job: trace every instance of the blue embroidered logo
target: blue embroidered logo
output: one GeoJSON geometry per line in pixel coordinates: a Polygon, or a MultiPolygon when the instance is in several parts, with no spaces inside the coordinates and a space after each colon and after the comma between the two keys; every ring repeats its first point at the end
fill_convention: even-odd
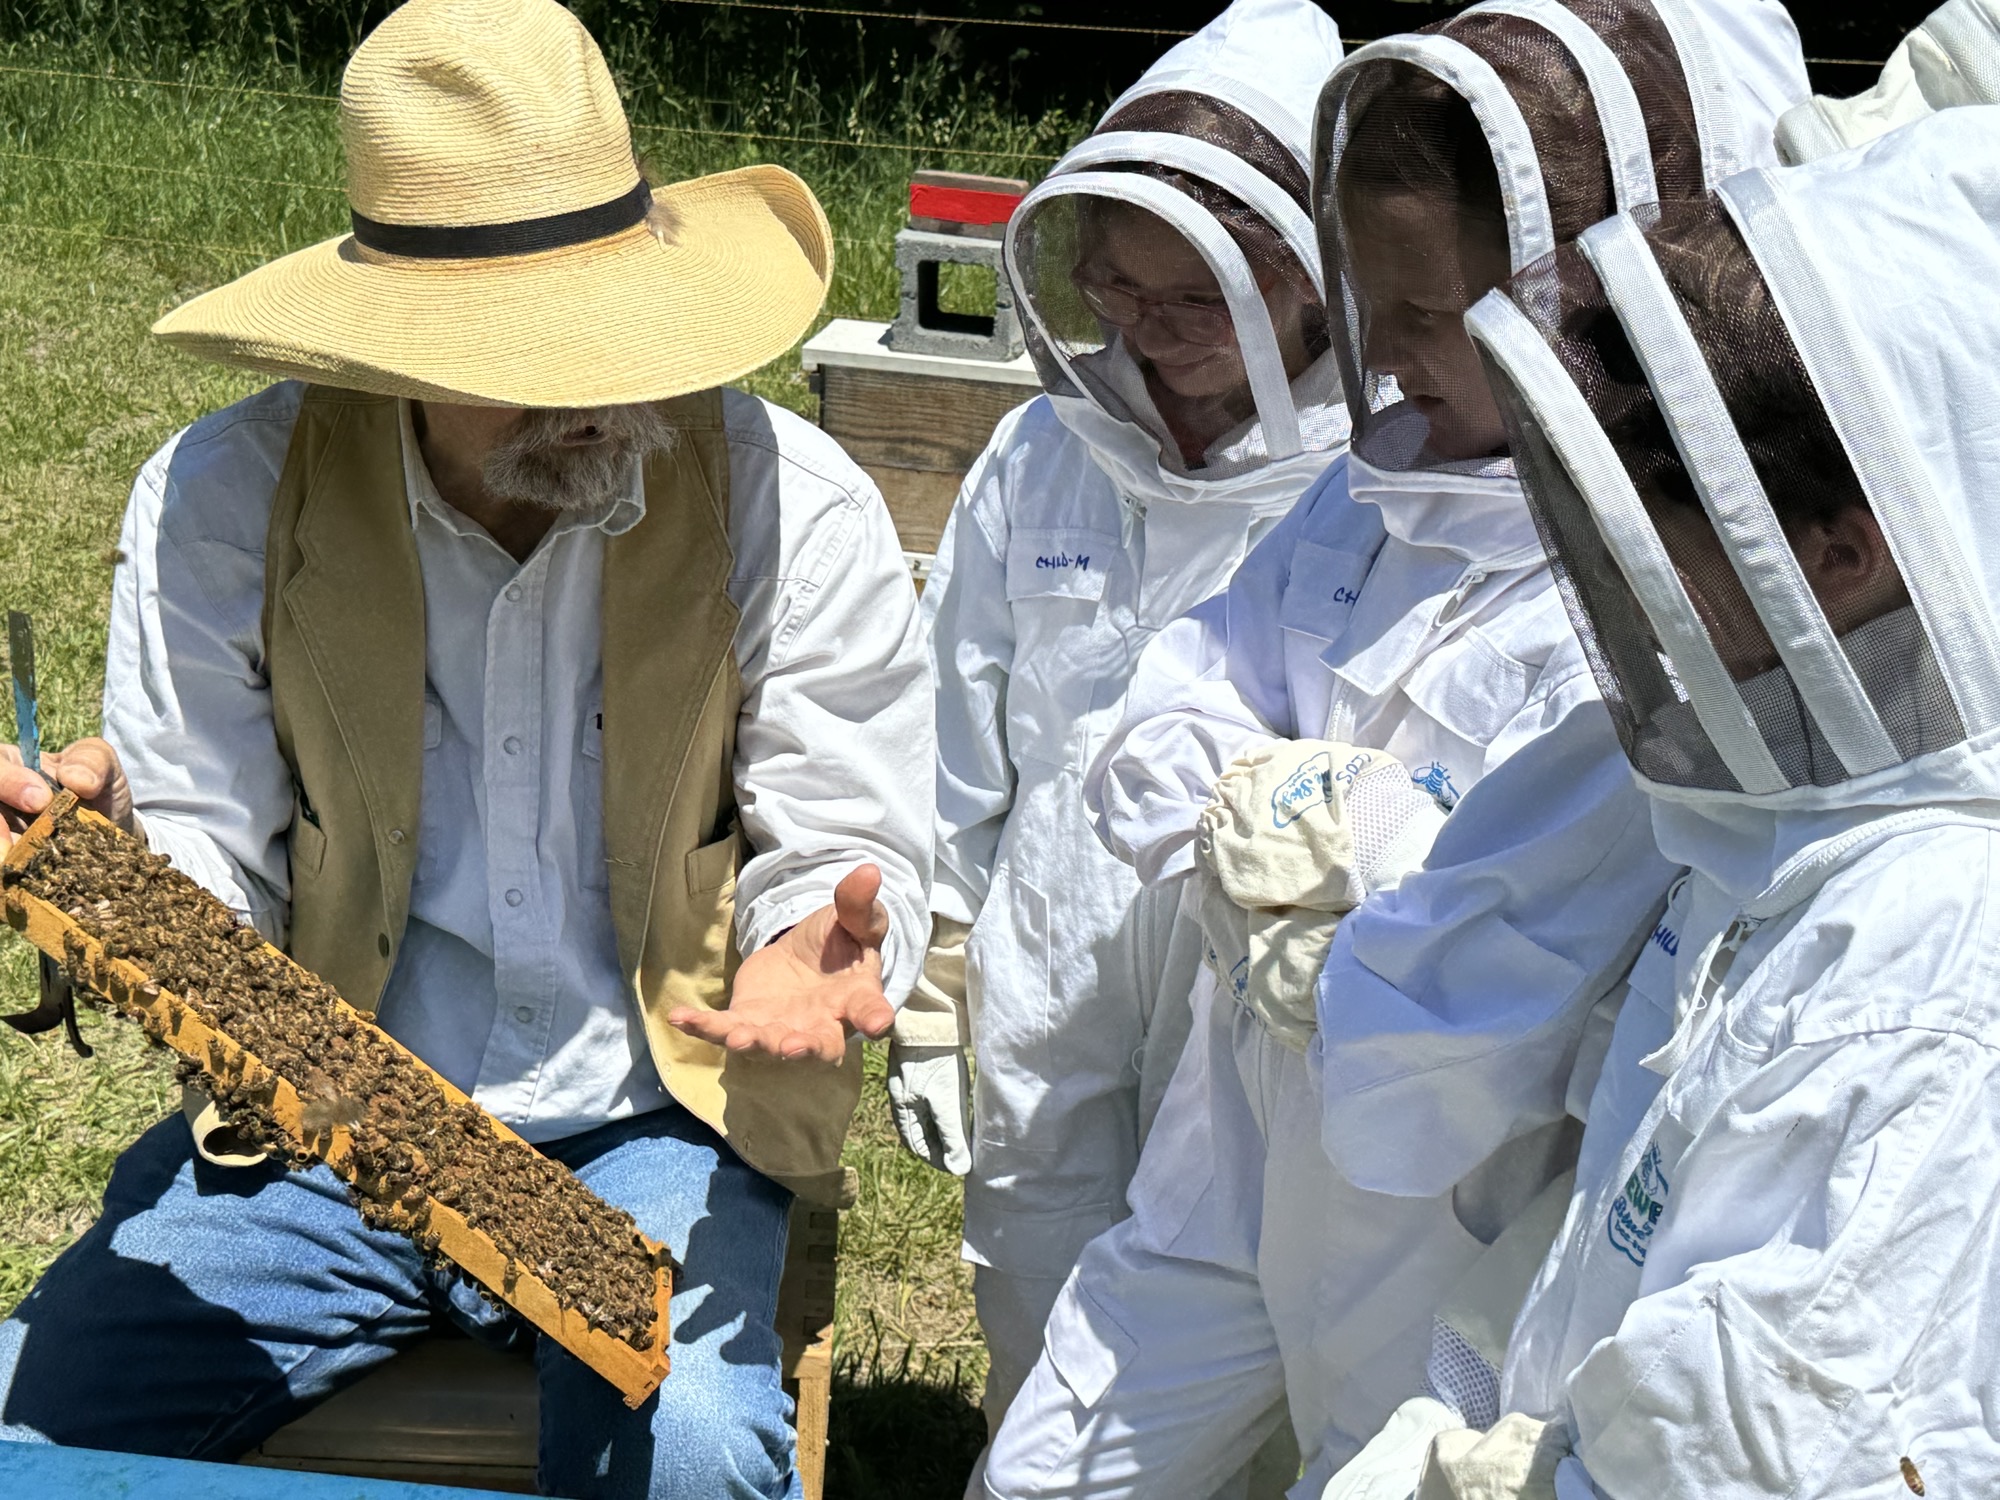
{"type": "Polygon", "coordinates": [[[1328,752],[1317,752],[1299,765],[1272,794],[1274,827],[1282,829],[1296,822],[1314,808],[1331,802],[1335,782],[1345,787],[1375,759],[1371,751],[1359,751],[1336,772],[1328,752]]]}
{"type": "Polygon", "coordinates": [[[1073,569],[1080,572],[1086,572],[1090,570],[1092,558],[1090,554],[1071,554],[1065,552],[1052,555],[1038,555],[1035,564],[1037,570],[1066,570],[1073,569]]]}
{"type": "Polygon", "coordinates": [[[1428,794],[1447,812],[1453,809],[1460,798],[1460,794],[1448,770],[1441,762],[1435,760],[1428,765],[1411,773],[1411,779],[1414,785],[1428,794]]]}
{"type": "Polygon", "coordinates": [[[1239,1002],[1243,1001],[1247,994],[1249,958],[1246,956],[1233,967],[1228,975],[1233,998],[1239,1002]]]}
{"type": "Polygon", "coordinates": [[[1672,1187],[1664,1175],[1657,1144],[1651,1144],[1628,1180],[1623,1193],[1614,1201],[1607,1219],[1607,1230],[1611,1245],[1636,1266],[1644,1265],[1653,1233],[1663,1214],[1672,1187]]]}
{"type": "Polygon", "coordinates": [[[1331,795],[1332,767],[1330,755],[1325,752],[1318,752],[1299,765],[1272,794],[1274,826],[1280,829],[1289,826],[1313,808],[1327,802],[1331,795]]]}

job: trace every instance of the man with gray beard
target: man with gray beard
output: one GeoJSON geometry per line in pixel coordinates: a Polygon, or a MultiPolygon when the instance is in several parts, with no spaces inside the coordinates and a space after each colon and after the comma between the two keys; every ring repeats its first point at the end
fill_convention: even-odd
{"type": "MultiPolygon", "coordinates": [[[[820,309],[832,264],[826,219],[803,182],[769,166],[654,189],[638,178],[616,90],[588,33],[553,0],[413,0],[379,25],[350,62],[341,97],[354,233],[272,263],[169,314],[155,332],[182,350],[288,378],[178,433],[143,467],[131,496],[113,589],[102,735],[44,757],[42,769],[250,919],[452,1082],[633,1218],[677,1257],[669,1379],[640,1411],[551,1341],[540,1341],[541,1486],[564,1496],[713,1497],[799,1493],[773,1315],[792,1195],[842,1201],[841,1143],[860,1089],[860,1038],[885,1034],[925,955],[935,746],[912,587],[880,495],[829,439],[798,417],[721,384],[789,351],[820,309]]],[[[493,1341],[533,1338],[394,1235],[367,1228],[325,1166],[294,1172],[241,1148],[199,1098],[122,1155],[98,1221],[0,1328],[0,1437],[228,1461],[448,1318],[493,1341]]],[[[0,766],[0,851],[52,794],[17,758],[0,766]]]]}

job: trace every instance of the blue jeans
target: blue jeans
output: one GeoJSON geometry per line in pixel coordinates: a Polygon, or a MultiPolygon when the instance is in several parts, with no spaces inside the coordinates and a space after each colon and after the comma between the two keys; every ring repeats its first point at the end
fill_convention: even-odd
{"type": "MultiPolygon", "coordinates": [[[[315,1404],[422,1337],[441,1314],[490,1344],[533,1338],[533,1330],[425,1263],[407,1239],[366,1228],[329,1169],[220,1168],[195,1156],[187,1123],[177,1115],[150,1130],[116,1162],[99,1221],[59,1259],[0,1330],[0,1438],[208,1460],[233,1460],[315,1404]]],[[[709,1128],[677,1105],[540,1147],[681,1258],[672,1305],[671,1373],[656,1395],[634,1413],[613,1388],[549,1339],[535,1348],[542,1403],[539,1484],[546,1495],[664,1500],[799,1496],[791,1402],[781,1388],[781,1345],[773,1326],[791,1195],[740,1161],[709,1128]]]]}

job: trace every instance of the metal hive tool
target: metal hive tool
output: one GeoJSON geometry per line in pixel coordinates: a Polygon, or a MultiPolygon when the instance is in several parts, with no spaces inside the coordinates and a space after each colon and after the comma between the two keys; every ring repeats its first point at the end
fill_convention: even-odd
{"type": "MultiPolygon", "coordinates": [[[[7,922],[86,991],[99,995],[225,1088],[268,1089],[268,1109],[285,1131],[348,1183],[361,1186],[353,1159],[352,1133],[344,1124],[308,1130],[300,1090],[227,1035],[210,1027],[178,996],[154,983],[146,969],[130,959],[108,956],[102,944],[62,910],[22,888],[18,878],[67,818],[94,824],[125,838],[114,826],[63,792],[17,841],[4,861],[5,884],[0,900],[7,922]]],[[[437,1251],[618,1389],[629,1407],[640,1407],[668,1374],[669,1308],[672,1284],[669,1254],[654,1241],[640,1236],[656,1263],[655,1317],[649,1347],[641,1351],[595,1326],[455,1210],[432,1199],[424,1227],[438,1237],[437,1251]]],[[[348,1014],[425,1072],[452,1105],[469,1103],[468,1097],[342,1001],[348,1014]]],[[[497,1120],[487,1117],[496,1136],[529,1151],[535,1149],[497,1120]]],[[[310,973],[280,954],[283,963],[310,979],[310,973]]]]}

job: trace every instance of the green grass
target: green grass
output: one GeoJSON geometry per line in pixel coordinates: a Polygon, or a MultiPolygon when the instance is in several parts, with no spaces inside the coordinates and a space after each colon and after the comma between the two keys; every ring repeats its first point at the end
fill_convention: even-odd
{"type": "MultiPolygon", "coordinates": [[[[274,68],[256,76],[200,58],[120,65],[98,52],[29,42],[0,45],[0,605],[31,609],[37,620],[45,738],[58,745],[97,727],[111,566],[126,492],[139,463],[176,428],[257,388],[260,379],[196,363],[151,344],[145,330],[165,309],[270,257],[340,231],[344,225],[335,116],[326,81],[274,68]]],[[[965,1267],[958,1259],[960,1191],[897,1148],[880,1088],[881,1055],[871,1048],[869,1089],[847,1151],[863,1195],[843,1224],[830,1494],[878,1497],[956,1495],[984,1432],[972,1403],[985,1367],[965,1267]]],[[[834,101],[779,78],[694,109],[647,85],[645,67],[628,73],[638,144],[650,170],[663,181],[766,159],[793,167],[820,192],[840,241],[828,315],[892,316],[896,297],[890,246],[913,165],[1031,173],[1074,132],[1068,120],[1009,120],[936,68],[906,70],[859,97],[834,101]],[[710,131],[919,141],[921,150],[867,150],[674,131],[675,123],[710,131]]],[[[56,1039],[0,1034],[0,1311],[11,1307],[95,1213],[115,1153],[174,1104],[169,1067],[127,1024],[85,1017],[98,1057],[78,1060],[56,1039]]],[[[0,1010],[32,1004],[31,956],[10,934],[0,934],[0,1010]]],[[[794,353],[750,377],[749,388],[804,411],[810,402],[794,353]]],[[[0,737],[13,738],[11,706],[0,700],[0,737]]]]}

